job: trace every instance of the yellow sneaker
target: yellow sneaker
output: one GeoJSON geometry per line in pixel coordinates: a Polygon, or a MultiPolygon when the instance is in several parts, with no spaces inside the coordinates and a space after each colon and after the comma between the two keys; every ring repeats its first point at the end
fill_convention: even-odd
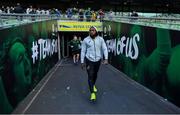
{"type": "Polygon", "coordinates": [[[90,101],[91,99],[91,101],[96,100],[96,94],[95,93],[91,93],[90,101]]]}
{"type": "Polygon", "coordinates": [[[97,88],[94,86],[96,85],[94,85],[93,89],[95,93],[97,92],[97,88]]]}

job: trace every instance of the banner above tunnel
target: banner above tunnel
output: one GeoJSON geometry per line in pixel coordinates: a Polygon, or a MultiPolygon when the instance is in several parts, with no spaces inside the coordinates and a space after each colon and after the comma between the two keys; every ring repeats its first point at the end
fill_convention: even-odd
{"type": "Polygon", "coordinates": [[[98,31],[100,31],[101,33],[102,29],[102,22],[85,22],[71,21],[58,21],[58,31],[63,32],[88,32],[90,27],[93,26],[97,27],[98,31]]]}

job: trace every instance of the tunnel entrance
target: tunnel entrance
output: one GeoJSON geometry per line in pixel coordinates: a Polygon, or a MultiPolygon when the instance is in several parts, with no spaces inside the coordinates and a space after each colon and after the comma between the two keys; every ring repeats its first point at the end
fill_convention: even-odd
{"type": "MultiPolygon", "coordinates": [[[[81,37],[81,41],[82,40],[89,35],[89,29],[91,26],[95,26],[97,28],[98,32],[102,32],[102,22],[85,22],[71,21],[67,21],[59,20],[58,23],[58,31],[59,47],[60,51],[59,53],[61,54],[60,58],[68,58],[72,56],[71,49],[69,43],[73,38],[73,37],[75,34],[78,38],[81,37]]],[[[100,36],[103,33],[99,33],[100,36]]]]}
{"type": "MultiPolygon", "coordinates": [[[[88,36],[89,34],[89,32],[59,32],[60,46],[61,59],[62,58],[68,58],[72,57],[72,53],[71,48],[69,44],[69,43],[73,38],[73,37],[75,34],[78,38],[81,37],[81,41],[82,40],[88,36]]],[[[102,35],[101,36],[102,32],[98,32],[101,37],[102,35]]]]}
{"type": "Polygon", "coordinates": [[[60,51],[61,55],[62,53],[61,58],[67,58],[72,57],[71,47],[69,46],[69,42],[72,40],[74,35],[76,35],[78,38],[81,37],[81,41],[82,40],[90,34],[87,32],[59,32],[60,46],[61,51],[60,49],[60,51]]]}

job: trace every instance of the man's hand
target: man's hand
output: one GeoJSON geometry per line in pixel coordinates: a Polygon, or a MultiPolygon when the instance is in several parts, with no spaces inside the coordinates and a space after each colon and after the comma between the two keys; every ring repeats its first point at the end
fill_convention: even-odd
{"type": "Polygon", "coordinates": [[[85,63],[81,63],[81,67],[84,71],[86,67],[85,63]]]}
{"type": "Polygon", "coordinates": [[[108,64],[108,60],[106,58],[103,62],[103,64],[107,65],[108,64]]]}

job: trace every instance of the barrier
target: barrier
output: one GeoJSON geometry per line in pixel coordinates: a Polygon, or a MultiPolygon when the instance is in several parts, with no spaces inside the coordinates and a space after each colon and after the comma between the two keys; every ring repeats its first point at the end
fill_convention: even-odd
{"type": "Polygon", "coordinates": [[[137,24],[131,24],[116,22],[105,21],[103,27],[104,33],[104,38],[107,44],[109,53],[109,62],[114,66],[125,73],[131,78],[149,88],[180,107],[180,99],[178,98],[180,95],[180,73],[178,69],[180,66],[180,64],[178,60],[180,56],[180,41],[179,39],[180,31],[173,30],[160,28],[136,25],[137,24]]]}
{"type": "Polygon", "coordinates": [[[57,41],[57,23],[56,19],[51,21],[46,21],[23,25],[5,29],[0,30],[1,39],[0,42],[0,98],[0,113],[11,113],[13,110],[26,96],[37,84],[50,69],[55,65],[58,60],[57,41]]]}

